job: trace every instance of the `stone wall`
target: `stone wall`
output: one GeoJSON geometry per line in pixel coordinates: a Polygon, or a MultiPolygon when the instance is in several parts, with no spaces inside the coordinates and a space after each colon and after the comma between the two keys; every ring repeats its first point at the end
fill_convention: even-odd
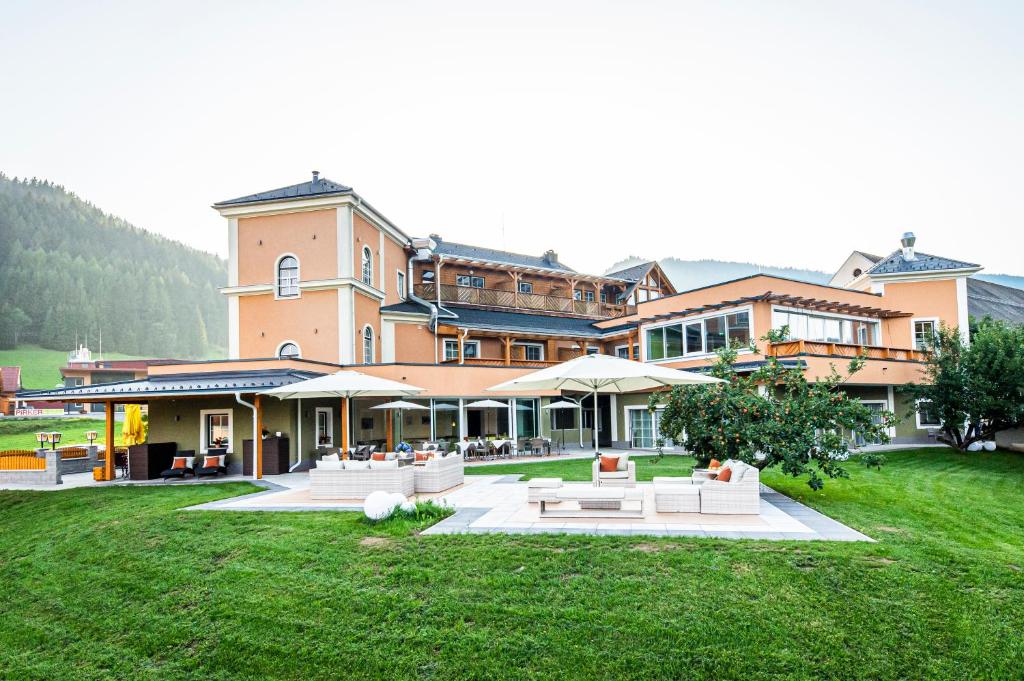
{"type": "MultiPolygon", "coordinates": [[[[90,446],[86,447],[87,453],[86,457],[66,459],[62,459],[58,457],[60,471],[62,475],[91,472],[98,464],[98,446],[90,446]]],[[[61,453],[58,448],[58,455],[61,453]]]]}
{"type": "Polygon", "coordinates": [[[0,470],[0,483],[39,485],[56,485],[62,483],[59,459],[59,454],[54,450],[36,449],[36,457],[46,458],[46,468],[42,470],[0,470]]]}

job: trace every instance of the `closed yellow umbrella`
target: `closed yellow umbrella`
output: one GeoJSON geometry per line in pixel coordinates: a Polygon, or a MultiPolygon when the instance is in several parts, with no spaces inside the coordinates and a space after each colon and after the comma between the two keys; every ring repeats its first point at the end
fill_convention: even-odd
{"type": "Polygon", "coordinates": [[[146,436],[145,429],[142,419],[140,406],[136,404],[130,404],[125,406],[125,414],[122,429],[122,439],[125,446],[141,444],[145,441],[146,436]]]}

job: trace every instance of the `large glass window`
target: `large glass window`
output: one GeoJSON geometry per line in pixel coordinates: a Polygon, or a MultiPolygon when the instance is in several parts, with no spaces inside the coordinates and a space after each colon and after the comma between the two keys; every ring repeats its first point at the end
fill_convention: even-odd
{"type": "Polygon", "coordinates": [[[687,324],[685,327],[686,354],[700,353],[704,353],[703,340],[703,324],[699,322],[687,324]]]}
{"type": "Polygon", "coordinates": [[[459,404],[457,400],[433,400],[432,405],[434,424],[434,440],[444,439],[451,443],[457,441],[459,437],[459,404]]]}
{"type": "Polygon", "coordinates": [[[531,438],[539,436],[538,400],[534,399],[517,399],[515,408],[516,412],[517,429],[517,434],[519,438],[531,438]]]}
{"type": "Polygon", "coordinates": [[[728,315],[727,320],[729,341],[731,345],[739,345],[744,346],[748,345],[750,341],[749,314],[747,311],[734,314],[728,315]]]}
{"type": "Polygon", "coordinates": [[[664,332],[662,328],[656,328],[647,330],[647,359],[652,360],[657,360],[665,358],[664,332]]]}
{"type": "Polygon", "coordinates": [[[654,426],[653,421],[652,414],[645,409],[634,409],[629,411],[630,415],[631,433],[631,443],[632,447],[637,448],[649,449],[655,446],[654,426]]]}
{"type": "Polygon", "coordinates": [[[294,297],[299,295],[299,266],[297,258],[290,256],[284,256],[279,260],[277,270],[277,293],[278,297],[294,297]]]}
{"type": "Polygon", "coordinates": [[[937,428],[942,426],[941,420],[933,406],[931,401],[922,400],[917,402],[917,428],[937,428]]]}
{"type": "Polygon", "coordinates": [[[523,359],[531,361],[542,361],[544,358],[544,350],[543,345],[537,344],[523,344],[520,346],[523,350],[523,359]]]}
{"type": "Polygon", "coordinates": [[[321,407],[315,409],[316,426],[317,447],[333,447],[333,422],[332,409],[321,407]]]}
{"type": "Polygon", "coordinates": [[[683,342],[683,338],[682,327],[677,325],[665,327],[665,337],[664,341],[665,345],[665,357],[678,357],[684,355],[683,342]]]}
{"type": "Polygon", "coordinates": [[[711,317],[704,320],[705,326],[705,344],[707,352],[712,352],[718,349],[725,347],[727,341],[725,317],[711,317]]]}
{"type": "Polygon", "coordinates": [[[778,329],[789,326],[788,338],[796,339],[866,345],[875,345],[878,340],[878,322],[867,320],[853,320],[789,311],[775,310],[773,314],[773,328],[778,329]]]}

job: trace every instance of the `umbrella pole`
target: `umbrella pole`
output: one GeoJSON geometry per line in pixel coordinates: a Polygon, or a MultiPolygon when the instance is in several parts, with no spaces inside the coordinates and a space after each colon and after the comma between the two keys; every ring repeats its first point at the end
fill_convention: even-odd
{"type": "Polygon", "coordinates": [[[598,452],[599,447],[598,444],[598,439],[599,431],[597,393],[596,389],[592,392],[593,398],[593,408],[594,420],[592,432],[594,440],[594,448],[595,456],[598,452]]]}

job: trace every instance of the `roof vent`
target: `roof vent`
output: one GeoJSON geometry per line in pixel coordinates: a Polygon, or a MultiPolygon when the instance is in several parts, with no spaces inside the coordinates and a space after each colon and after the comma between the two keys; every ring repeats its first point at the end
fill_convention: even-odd
{"type": "Polygon", "coordinates": [[[905,232],[902,236],[901,241],[902,251],[904,259],[908,261],[912,261],[916,259],[914,248],[916,238],[913,232],[905,232]]]}
{"type": "Polygon", "coordinates": [[[550,265],[554,266],[558,265],[558,254],[553,250],[549,249],[544,253],[542,257],[544,261],[550,265]]]}
{"type": "Polygon", "coordinates": [[[313,170],[312,173],[312,184],[315,185],[318,183],[319,179],[319,174],[320,174],[318,170],[313,170]]]}

